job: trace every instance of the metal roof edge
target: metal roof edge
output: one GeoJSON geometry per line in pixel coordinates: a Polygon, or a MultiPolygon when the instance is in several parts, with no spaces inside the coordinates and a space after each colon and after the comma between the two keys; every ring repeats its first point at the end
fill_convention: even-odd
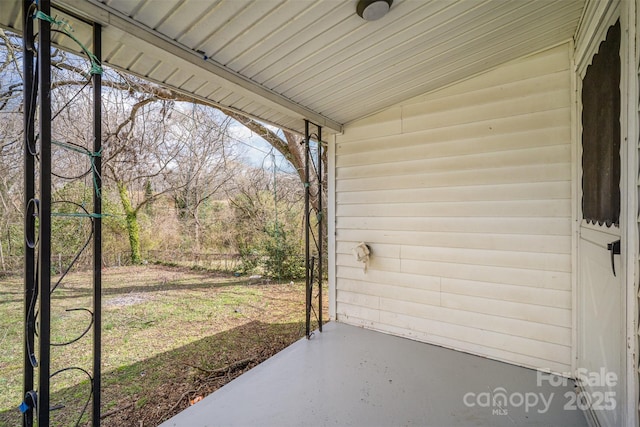
{"type": "Polygon", "coordinates": [[[105,26],[112,26],[135,36],[147,43],[164,50],[183,60],[195,65],[204,70],[213,74],[229,83],[239,93],[286,114],[305,118],[316,124],[338,133],[342,132],[342,124],[293,101],[237,73],[210,59],[205,59],[196,52],[120,13],[95,0],[56,0],[55,4],[92,20],[105,26]]]}

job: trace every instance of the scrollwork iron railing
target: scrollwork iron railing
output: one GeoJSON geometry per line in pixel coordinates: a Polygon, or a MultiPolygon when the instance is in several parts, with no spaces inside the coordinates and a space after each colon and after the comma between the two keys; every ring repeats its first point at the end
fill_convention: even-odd
{"type": "Polygon", "coordinates": [[[80,425],[92,402],[92,424],[98,427],[100,420],[101,309],[101,166],[101,79],[102,69],[100,64],[101,30],[99,25],[93,25],[93,53],[72,34],[73,30],[67,22],[52,17],[50,0],[23,0],[24,141],[25,239],[24,280],[25,285],[24,352],[24,400],[20,407],[23,414],[23,426],[30,427],[36,422],[41,427],[50,425],[52,411],[68,408],[64,403],[52,404],[51,383],[64,374],[78,373],[87,380],[88,390],[79,407],[75,425],[80,425]],[[71,38],[90,64],[85,83],[70,97],[60,102],[56,112],[52,113],[52,74],[51,69],[52,35],[71,38]],[[93,99],[92,136],[82,143],[55,140],[53,127],[58,116],[75,101],[80,93],[87,91],[91,86],[93,99]],[[90,285],[92,292],[91,307],[57,307],[55,295],[64,287],[69,274],[92,245],[93,273],[90,285]],[[57,278],[53,277],[51,255],[53,230],[62,235],[65,229],[71,229],[76,247],[70,251],[73,255],[57,278]],[[76,363],[65,360],[54,360],[52,349],[72,347],[80,340],[88,339],[91,334],[93,341],[92,367],[58,366],[76,363]],[[56,190],[66,184],[83,180],[90,182],[84,186],[91,194],[91,202],[82,194],[80,200],[68,200],[56,190]],[[71,165],[80,165],[79,172],[75,173],[55,162],[61,152],[71,165]],[[67,332],[52,340],[52,324],[62,324],[67,332]],[[37,21],[38,31],[34,29],[37,21]]]}
{"type": "Polygon", "coordinates": [[[313,314],[317,323],[319,332],[322,332],[323,318],[323,249],[325,220],[323,213],[323,155],[322,128],[316,125],[317,132],[310,133],[310,122],[305,119],[305,137],[303,141],[305,145],[305,256],[306,300],[306,338],[311,338],[313,334],[311,327],[312,322],[311,315],[313,314]],[[312,154],[312,139],[316,141],[315,148],[316,160],[312,154]],[[317,291],[314,297],[314,285],[317,291]]]}

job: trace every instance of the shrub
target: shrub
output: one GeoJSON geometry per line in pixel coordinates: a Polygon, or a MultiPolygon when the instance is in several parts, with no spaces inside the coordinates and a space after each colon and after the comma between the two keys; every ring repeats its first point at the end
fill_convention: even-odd
{"type": "Polygon", "coordinates": [[[266,229],[266,237],[263,244],[263,252],[265,256],[262,261],[264,272],[268,277],[279,279],[297,279],[305,276],[304,258],[300,252],[300,242],[290,236],[292,235],[276,226],[272,225],[266,229]]]}

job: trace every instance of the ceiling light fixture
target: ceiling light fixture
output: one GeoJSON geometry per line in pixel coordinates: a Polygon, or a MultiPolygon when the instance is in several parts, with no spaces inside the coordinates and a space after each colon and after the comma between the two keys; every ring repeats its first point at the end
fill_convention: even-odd
{"type": "Polygon", "coordinates": [[[359,0],[356,10],[357,14],[362,18],[367,21],[374,21],[383,17],[389,10],[394,0],[359,0]]]}

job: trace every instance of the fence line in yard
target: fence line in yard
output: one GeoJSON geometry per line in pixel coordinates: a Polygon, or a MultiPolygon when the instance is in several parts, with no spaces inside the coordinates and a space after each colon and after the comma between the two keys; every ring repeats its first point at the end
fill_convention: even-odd
{"type": "Polygon", "coordinates": [[[22,267],[24,258],[22,256],[10,255],[5,254],[2,258],[0,268],[0,272],[8,273],[15,272],[19,271],[22,267]]]}
{"type": "MultiPolygon", "coordinates": [[[[150,263],[162,263],[188,267],[199,267],[205,269],[228,271],[236,271],[241,267],[242,259],[241,254],[236,254],[205,252],[193,252],[174,250],[143,251],[143,259],[150,263]]],[[[131,255],[129,251],[122,251],[118,252],[102,252],[102,266],[106,268],[127,266],[131,265],[131,255]]],[[[0,272],[7,273],[17,273],[21,271],[24,259],[22,256],[4,254],[0,272]]],[[[51,269],[53,274],[59,274],[67,269],[69,264],[73,261],[75,255],[51,254],[51,269]]],[[[74,265],[74,269],[91,269],[91,253],[81,255],[74,265]]]]}
{"type": "Polygon", "coordinates": [[[151,261],[175,264],[180,265],[202,267],[202,268],[229,271],[234,271],[239,268],[242,262],[242,258],[241,254],[229,253],[201,252],[174,250],[153,250],[147,252],[146,258],[151,261]]]}
{"type": "MultiPolygon", "coordinates": [[[[157,263],[187,267],[196,267],[206,269],[232,272],[240,270],[243,262],[250,260],[251,256],[243,256],[237,253],[200,252],[176,250],[149,250],[142,253],[144,260],[149,263],[157,263]]],[[[127,266],[131,265],[131,251],[102,252],[102,266],[106,268],[127,266]]],[[[20,273],[25,259],[20,255],[8,255],[4,254],[0,272],[5,273],[20,273]]],[[[51,259],[51,274],[59,274],[66,270],[76,255],[52,254],[51,259]]],[[[74,270],[84,270],[92,268],[92,255],[90,251],[87,253],[83,253],[74,265],[74,270]]],[[[252,260],[256,263],[263,262],[267,257],[259,255],[255,255],[252,260]]]]}

